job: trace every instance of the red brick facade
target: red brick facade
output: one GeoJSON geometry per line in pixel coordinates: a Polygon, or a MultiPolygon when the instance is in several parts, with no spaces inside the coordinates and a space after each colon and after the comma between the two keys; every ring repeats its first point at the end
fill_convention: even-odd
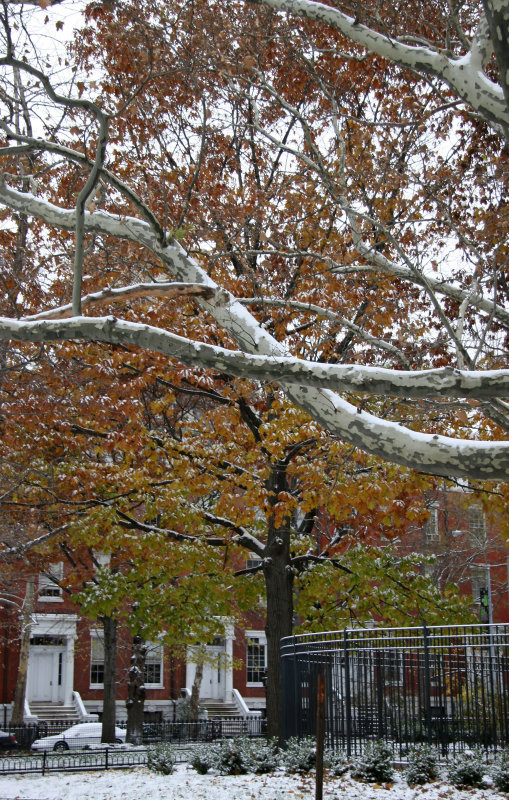
{"type": "MultiPolygon", "coordinates": [[[[467,492],[447,490],[428,498],[429,521],[407,535],[397,546],[402,553],[417,551],[436,554],[437,560],[429,569],[439,583],[457,582],[462,593],[474,596],[481,621],[509,622],[508,551],[504,533],[505,520],[490,516],[467,492]]],[[[36,604],[32,621],[27,700],[70,703],[74,692],[78,692],[87,712],[100,713],[102,707],[100,626],[80,617],[77,609],[55,583],[39,576],[35,578],[36,604]]],[[[266,660],[263,608],[245,617],[243,626],[232,627],[211,644],[211,651],[224,657],[221,665],[206,665],[201,696],[232,701],[237,691],[251,710],[263,710],[265,706],[264,676],[266,660]]],[[[187,663],[156,642],[152,647],[146,679],[146,712],[149,718],[174,718],[175,704],[186,688],[191,688],[194,671],[191,658],[187,663]]],[[[20,602],[0,604],[0,646],[2,650],[0,677],[0,726],[8,721],[16,683],[19,659],[20,602]]],[[[131,643],[127,628],[118,632],[117,655],[117,717],[124,717],[131,643]]],[[[10,590],[13,597],[21,598],[25,584],[21,580],[10,590]]]]}

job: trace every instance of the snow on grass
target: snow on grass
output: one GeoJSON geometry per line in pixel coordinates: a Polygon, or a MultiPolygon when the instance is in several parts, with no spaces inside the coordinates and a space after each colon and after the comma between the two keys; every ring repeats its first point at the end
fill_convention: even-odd
{"type": "MultiPolygon", "coordinates": [[[[252,775],[234,776],[199,775],[184,764],[180,764],[172,775],[164,776],[149,771],[145,768],[118,771],[73,773],[60,773],[43,776],[0,776],[0,800],[235,800],[312,800],[314,796],[314,777],[310,775],[287,775],[280,772],[269,775],[256,776],[252,775]]],[[[340,778],[326,779],[324,783],[324,800],[504,800],[507,796],[488,787],[484,789],[457,789],[441,782],[410,788],[399,775],[394,783],[381,786],[359,783],[346,775],[340,778]]]]}

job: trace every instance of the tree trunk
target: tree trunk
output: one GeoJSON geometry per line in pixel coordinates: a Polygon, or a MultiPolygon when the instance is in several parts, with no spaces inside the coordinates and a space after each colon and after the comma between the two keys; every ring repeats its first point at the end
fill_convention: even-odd
{"type": "Polygon", "coordinates": [[[133,638],[131,661],[129,672],[128,695],[126,702],[127,712],[127,723],[126,742],[137,745],[142,745],[143,727],[144,705],[146,694],[144,675],[145,673],[145,663],[147,650],[144,639],[136,634],[133,638]]]}
{"type": "Polygon", "coordinates": [[[101,743],[113,743],[115,740],[115,729],[116,707],[115,703],[116,695],[116,653],[117,631],[117,619],[109,617],[103,617],[102,621],[104,633],[104,686],[103,703],[102,730],[101,743]]]}
{"type": "Polygon", "coordinates": [[[293,619],[293,572],[290,565],[289,530],[278,530],[276,534],[270,535],[267,547],[268,563],[263,567],[266,587],[266,625],[265,629],[267,641],[267,679],[266,688],[267,710],[267,732],[269,737],[276,737],[279,741],[281,734],[281,696],[280,673],[280,638],[292,635],[293,619]]]}
{"type": "Polygon", "coordinates": [[[22,621],[21,642],[17,680],[12,714],[11,719],[11,724],[16,725],[22,725],[24,718],[24,711],[26,691],[30,641],[32,618],[34,607],[35,598],[34,593],[34,578],[32,577],[27,580],[25,597],[22,614],[22,621]]]}
{"type": "Polygon", "coordinates": [[[189,722],[197,722],[199,714],[199,695],[203,676],[204,664],[204,651],[202,646],[196,649],[196,670],[192,688],[189,709],[189,722]]]}

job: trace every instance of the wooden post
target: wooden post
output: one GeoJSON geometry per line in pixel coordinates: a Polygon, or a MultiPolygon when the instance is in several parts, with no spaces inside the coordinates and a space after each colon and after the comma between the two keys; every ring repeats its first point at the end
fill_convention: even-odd
{"type": "Polygon", "coordinates": [[[318,675],[317,686],[317,708],[316,731],[316,773],[315,800],[322,800],[323,796],[323,763],[325,730],[325,680],[323,672],[318,675]]]}

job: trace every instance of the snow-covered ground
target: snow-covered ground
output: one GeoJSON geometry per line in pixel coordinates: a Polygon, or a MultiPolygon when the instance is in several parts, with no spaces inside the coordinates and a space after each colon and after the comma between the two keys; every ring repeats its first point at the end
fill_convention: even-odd
{"type": "MultiPolygon", "coordinates": [[[[62,773],[49,775],[0,777],[0,800],[160,800],[312,800],[314,796],[314,779],[312,775],[287,775],[280,773],[269,775],[222,776],[209,775],[201,776],[182,763],[171,776],[163,776],[149,771],[145,768],[124,771],[90,772],[76,774],[62,773]]],[[[509,797],[490,788],[460,790],[442,782],[411,788],[398,778],[394,784],[381,786],[360,783],[347,776],[326,781],[324,785],[324,800],[505,800],[509,797]]]]}

